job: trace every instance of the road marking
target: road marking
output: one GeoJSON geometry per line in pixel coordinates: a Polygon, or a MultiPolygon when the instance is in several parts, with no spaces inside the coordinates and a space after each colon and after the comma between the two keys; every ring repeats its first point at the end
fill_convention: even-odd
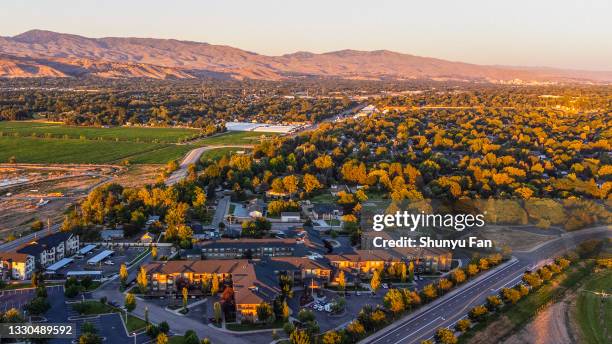
{"type": "Polygon", "coordinates": [[[519,283],[514,281],[521,279],[522,279],[523,275],[523,272],[516,277],[508,282],[502,286],[496,289],[490,289],[493,291],[498,291],[502,289],[507,287],[509,285],[514,284],[510,287],[514,287],[514,286],[519,283]]]}
{"type": "Polygon", "coordinates": [[[442,320],[444,319],[440,317],[437,317],[425,325],[420,328],[416,330],[412,333],[400,339],[398,342],[402,341],[418,332],[427,327],[439,319],[443,319],[442,320]]]}
{"type": "Polygon", "coordinates": [[[472,291],[477,290],[475,287],[497,276],[500,273],[520,262],[517,260],[488,276],[470,286],[438,304],[424,311],[424,312],[400,325],[386,334],[369,342],[370,343],[374,343],[401,329],[414,321],[418,320],[424,316],[429,315],[428,313],[434,310],[443,305],[447,304],[452,300],[462,295],[470,295],[468,294],[463,294],[472,291]]]}

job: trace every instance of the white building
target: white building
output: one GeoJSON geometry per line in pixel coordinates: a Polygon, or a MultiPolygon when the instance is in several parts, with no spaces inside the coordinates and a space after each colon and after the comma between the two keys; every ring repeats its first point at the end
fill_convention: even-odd
{"type": "Polygon", "coordinates": [[[17,250],[17,253],[21,253],[30,255],[34,257],[36,266],[46,267],[51,265],[65,257],[71,256],[77,252],[79,248],[79,236],[66,232],[60,232],[58,233],[54,233],[29,243],[17,250]]]}

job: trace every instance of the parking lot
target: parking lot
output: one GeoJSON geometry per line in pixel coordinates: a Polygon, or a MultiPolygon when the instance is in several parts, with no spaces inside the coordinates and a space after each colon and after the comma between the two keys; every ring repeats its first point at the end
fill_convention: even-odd
{"type": "MultiPolygon", "coordinates": [[[[359,296],[352,291],[347,293],[345,311],[338,314],[332,314],[324,309],[316,308],[315,302],[306,307],[300,307],[299,303],[299,299],[303,291],[295,291],[295,297],[291,299],[289,305],[293,312],[292,316],[296,317],[301,308],[305,308],[311,310],[314,314],[322,332],[341,326],[343,326],[354,319],[361,309],[363,307],[368,304],[374,306],[382,303],[384,292],[379,290],[377,295],[373,295],[368,291],[359,292],[359,296]]],[[[318,303],[321,305],[332,303],[341,296],[338,293],[330,291],[323,291],[324,299],[318,303]]]]}
{"type": "Polygon", "coordinates": [[[87,263],[88,260],[107,249],[103,247],[98,247],[81,257],[77,255],[70,257],[74,261],[63,267],[56,272],[61,275],[65,275],[69,271],[102,271],[103,276],[110,276],[119,272],[120,265],[123,263],[128,263],[132,261],[145,250],[145,248],[135,247],[124,248],[120,247],[112,248],[113,254],[106,258],[96,265],[91,265],[87,263]]]}

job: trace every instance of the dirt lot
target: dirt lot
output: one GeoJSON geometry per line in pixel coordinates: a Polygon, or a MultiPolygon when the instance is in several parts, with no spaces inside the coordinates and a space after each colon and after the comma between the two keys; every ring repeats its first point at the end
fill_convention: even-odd
{"type": "Polygon", "coordinates": [[[538,314],[535,319],[517,333],[501,343],[506,344],[521,344],[525,343],[534,344],[571,344],[577,342],[577,326],[570,316],[570,309],[574,308],[576,299],[575,294],[571,293],[563,301],[553,304],[545,310],[538,314]]]}
{"type": "Polygon", "coordinates": [[[46,227],[48,220],[52,224],[61,223],[67,210],[74,204],[87,195],[91,189],[104,183],[113,181],[129,187],[135,187],[154,182],[159,172],[160,165],[139,165],[126,168],[108,165],[66,165],[0,164],[0,180],[26,180],[20,184],[0,187],[0,241],[4,241],[11,234],[17,235],[29,231],[33,222],[39,219],[44,222],[46,227]],[[48,203],[40,205],[41,199],[48,203]]]}
{"type": "Polygon", "coordinates": [[[160,172],[163,167],[159,165],[133,165],[128,167],[127,171],[121,173],[114,177],[113,181],[122,185],[125,187],[138,187],[142,186],[146,184],[150,184],[155,183],[155,181],[160,172]]]}

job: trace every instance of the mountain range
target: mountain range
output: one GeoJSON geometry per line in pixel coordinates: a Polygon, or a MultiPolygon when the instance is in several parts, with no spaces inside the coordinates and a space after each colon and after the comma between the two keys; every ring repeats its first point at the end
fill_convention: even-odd
{"type": "Polygon", "coordinates": [[[612,83],[612,71],[603,72],[526,67],[486,66],[404,54],[385,50],[369,51],[344,50],[320,54],[301,52],[279,56],[267,56],[228,46],[170,39],[136,38],[122,37],[93,38],[41,30],[32,30],[12,37],[0,37],[0,77],[75,77],[92,76],[108,78],[126,78],[141,77],[159,79],[180,79],[208,77],[234,79],[282,80],[309,77],[327,77],[370,80],[404,80],[413,79],[456,80],[501,83],[547,83],[551,82],[612,83]]]}

